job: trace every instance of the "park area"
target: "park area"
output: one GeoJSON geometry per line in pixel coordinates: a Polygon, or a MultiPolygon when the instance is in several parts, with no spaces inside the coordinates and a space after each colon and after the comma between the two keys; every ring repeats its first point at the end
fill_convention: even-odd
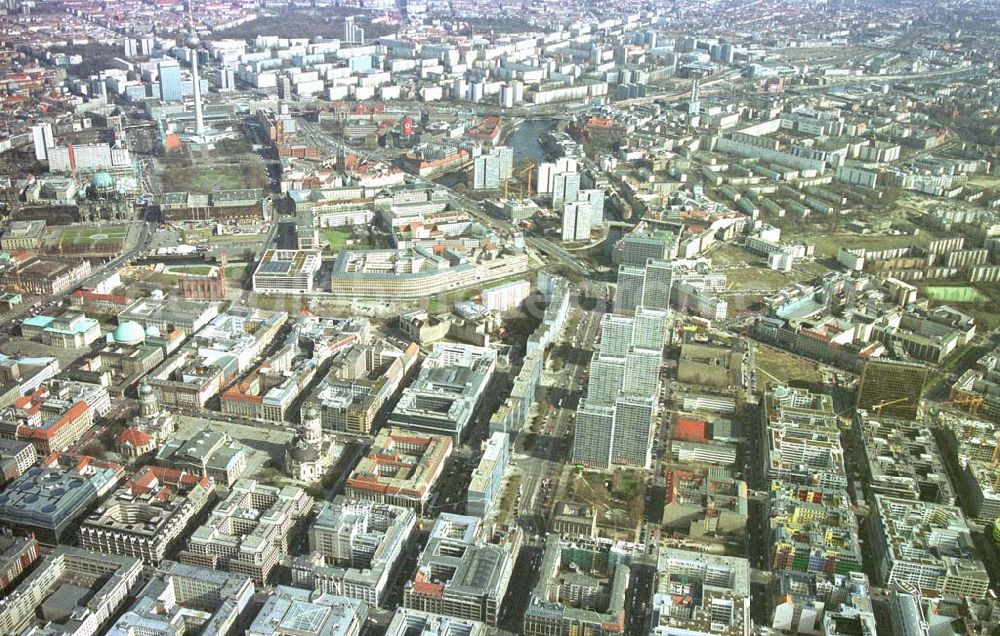
{"type": "Polygon", "coordinates": [[[321,239],[328,244],[328,251],[332,252],[336,252],[347,249],[357,250],[374,248],[378,246],[373,242],[370,234],[359,228],[352,229],[348,228],[325,228],[320,231],[321,239]]]}
{"type": "Polygon", "coordinates": [[[220,190],[255,188],[266,188],[269,184],[262,165],[258,163],[244,163],[242,164],[223,164],[194,167],[175,168],[164,175],[164,188],[168,191],[182,191],[207,194],[220,190]]]}
{"type": "Polygon", "coordinates": [[[565,498],[569,501],[588,504],[597,511],[597,526],[607,529],[609,535],[629,534],[643,520],[644,504],[644,478],[641,472],[617,469],[610,476],[605,473],[574,471],[571,475],[565,490],[565,498]]]}
{"type": "Polygon", "coordinates": [[[330,251],[338,251],[344,249],[347,245],[347,241],[352,238],[350,232],[336,229],[329,229],[322,232],[322,239],[328,244],[330,251]]]}
{"type": "Polygon", "coordinates": [[[201,155],[174,154],[158,159],[154,176],[163,192],[187,192],[197,194],[211,194],[220,190],[251,189],[256,188],[268,190],[270,183],[264,163],[258,155],[248,151],[248,144],[241,144],[239,140],[231,140],[227,154],[201,155]]]}
{"type": "Polygon", "coordinates": [[[55,240],[55,252],[60,255],[83,254],[93,255],[98,254],[113,254],[123,252],[130,227],[125,225],[117,226],[75,227],[68,227],[59,232],[55,240]]]}

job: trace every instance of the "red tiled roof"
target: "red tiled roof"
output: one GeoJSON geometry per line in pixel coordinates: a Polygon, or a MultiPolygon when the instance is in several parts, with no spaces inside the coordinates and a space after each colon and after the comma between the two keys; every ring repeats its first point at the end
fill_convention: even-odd
{"type": "Polygon", "coordinates": [[[149,444],[154,438],[147,433],[136,429],[126,428],[118,436],[116,441],[119,446],[126,445],[130,445],[134,447],[143,447],[149,444]]]}
{"type": "Polygon", "coordinates": [[[677,418],[673,430],[672,438],[679,440],[701,442],[706,441],[706,422],[699,420],[688,418],[677,418]]]}

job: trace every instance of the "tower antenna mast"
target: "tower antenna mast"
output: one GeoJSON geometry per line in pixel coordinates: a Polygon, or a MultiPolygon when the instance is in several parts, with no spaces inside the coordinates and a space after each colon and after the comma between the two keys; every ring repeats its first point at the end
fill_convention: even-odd
{"type": "Polygon", "coordinates": [[[198,49],[200,44],[194,19],[193,8],[194,0],[188,0],[189,31],[185,43],[191,53],[191,61],[193,88],[195,120],[195,133],[197,137],[202,138],[205,133],[203,115],[201,90],[200,79],[198,69],[198,49]]]}

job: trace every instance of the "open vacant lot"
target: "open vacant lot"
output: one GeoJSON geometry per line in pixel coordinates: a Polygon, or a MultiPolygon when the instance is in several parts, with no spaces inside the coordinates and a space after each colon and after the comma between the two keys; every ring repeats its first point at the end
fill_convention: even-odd
{"type": "Polygon", "coordinates": [[[816,364],[774,348],[758,345],[755,354],[755,359],[759,376],[757,381],[786,383],[795,380],[809,383],[822,382],[822,376],[816,368],[816,364]]]}

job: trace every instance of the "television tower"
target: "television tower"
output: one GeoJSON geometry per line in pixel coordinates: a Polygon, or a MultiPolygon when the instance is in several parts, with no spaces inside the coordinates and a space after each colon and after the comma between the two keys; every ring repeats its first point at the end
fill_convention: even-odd
{"type": "Polygon", "coordinates": [[[695,78],[692,83],[691,96],[688,106],[688,116],[695,117],[700,114],[700,82],[698,78],[695,78]]]}
{"type": "Polygon", "coordinates": [[[200,79],[198,69],[198,50],[200,42],[193,16],[193,0],[188,0],[189,24],[189,30],[186,39],[184,43],[191,52],[191,62],[193,86],[195,121],[195,135],[200,138],[205,134],[203,115],[200,79]]]}

